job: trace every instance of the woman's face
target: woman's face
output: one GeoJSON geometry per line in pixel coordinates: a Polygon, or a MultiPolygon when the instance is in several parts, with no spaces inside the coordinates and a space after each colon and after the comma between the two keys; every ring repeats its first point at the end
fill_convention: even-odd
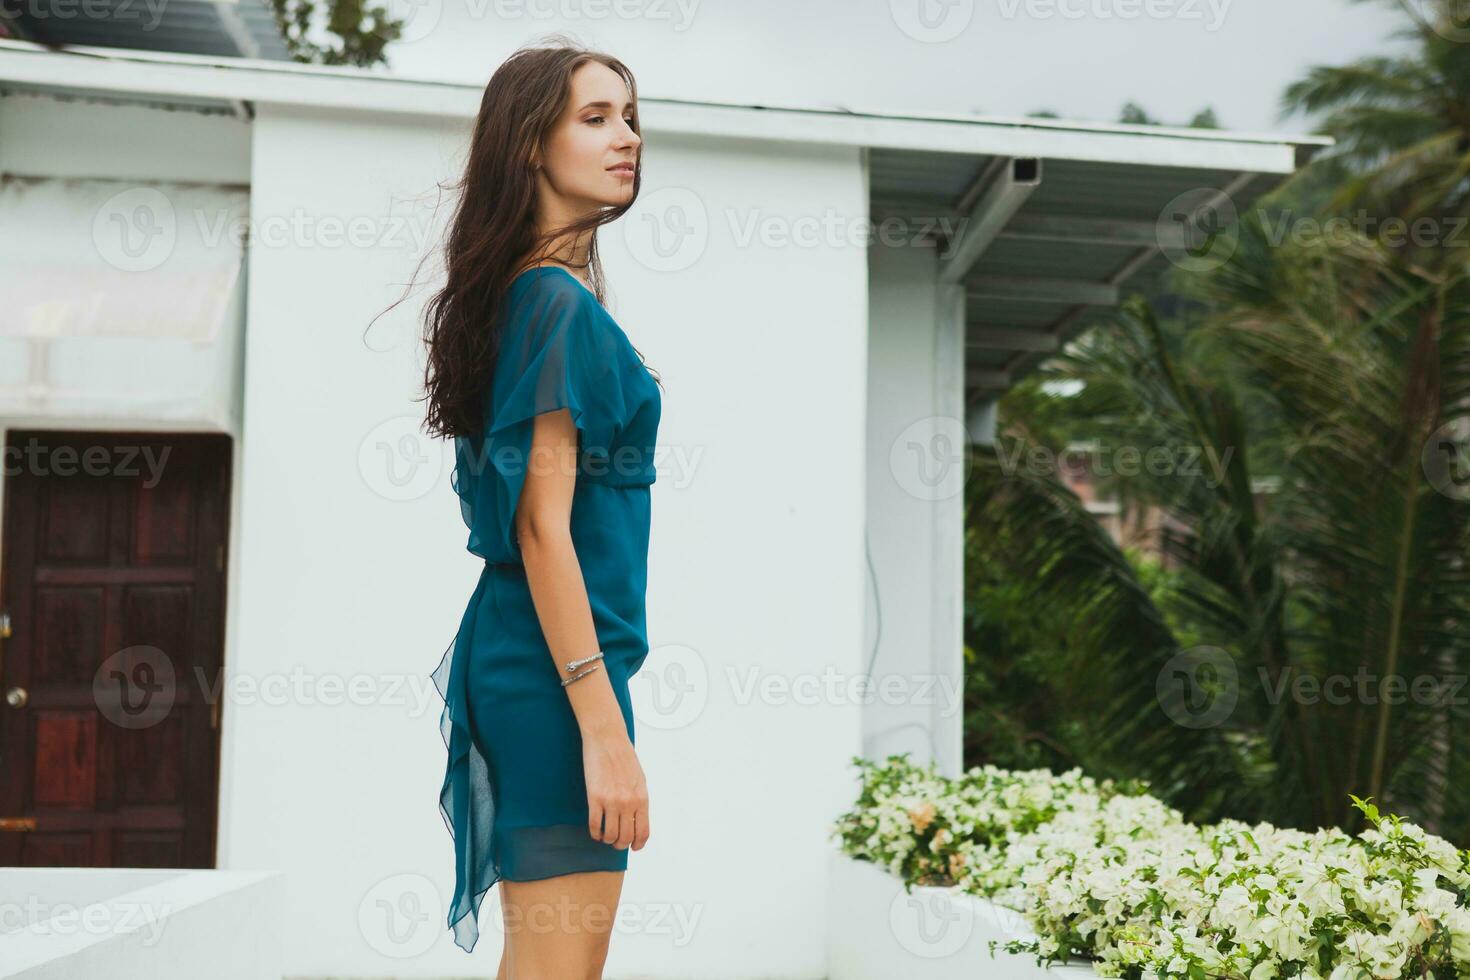
{"type": "Polygon", "coordinates": [[[546,201],[556,201],[556,210],[580,215],[593,210],[627,203],[633,195],[633,169],[638,160],[641,137],[632,129],[633,107],[621,76],[598,61],[580,65],[572,75],[570,100],[548,137],[538,183],[546,201]]]}

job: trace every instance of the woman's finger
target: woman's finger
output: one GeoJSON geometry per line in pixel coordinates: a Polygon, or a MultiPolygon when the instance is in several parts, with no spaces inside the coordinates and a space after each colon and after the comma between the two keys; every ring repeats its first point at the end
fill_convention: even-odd
{"type": "Polygon", "coordinates": [[[632,846],[633,850],[640,850],[646,843],[650,836],[649,813],[648,808],[646,804],[635,811],[635,832],[632,846]]]}
{"type": "Polygon", "coordinates": [[[589,833],[595,839],[601,839],[602,833],[601,827],[603,819],[604,809],[599,801],[589,796],[589,833]]]}
{"type": "Polygon", "coordinates": [[[625,807],[620,810],[619,817],[619,832],[614,845],[624,850],[630,846],[635,832],[634,820],[635,810],[630,807],[625,807]]]}

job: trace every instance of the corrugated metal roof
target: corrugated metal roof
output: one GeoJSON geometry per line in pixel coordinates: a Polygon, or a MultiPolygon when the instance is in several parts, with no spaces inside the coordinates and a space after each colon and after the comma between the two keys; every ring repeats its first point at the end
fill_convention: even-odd
{"type": "Polygon", "coordinates": [[[0,37],[7,25],[21,39],[51,46],[88,46],[272,60],[291,60],[277,27],[273,13],[264,0],[170,0],[157,4],[146,4],[133,0],[91,0],[79,5],[69,0],[31,0],[10,6],[11,19],[0,22],[0,37]]]}
{"type": "MultiPolygon", "coordinates": [[[[1185,225],[1239,212],[1289,176],[1289,172],[1256,172],[1079,159],[1051,159],[874,149],[869,155],[872,220],[900,219],[944,256],[964,235],[979,232],[982,242],[948,274],[965,291],[967,391],[970,400],[993,398],[1057,350],[1089,322],[1089,315],[1116,305],[1129,290],[1148,284],[1190,240],[1185,225]]],[[[1297,165],[1330,141],[1282,139],[1294,145],[1297,165]]]]}

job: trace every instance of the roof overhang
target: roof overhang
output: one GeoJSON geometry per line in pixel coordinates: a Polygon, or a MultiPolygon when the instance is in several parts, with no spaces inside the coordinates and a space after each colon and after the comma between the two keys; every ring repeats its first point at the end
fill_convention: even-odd
{"type": "Polygon", "coordinates": [[[870,153],[871,220],[879,229],[896,220],[908,231],[897,234],[899,241],[920,241],[938,248],[939,281],[960,286],[964,293],[967,395],[980,402],[999,395],[1124,297],[1129,289],[1147,290],[1173,263],[1187,267],[1223,260],[1230,236],[1214,238],[1261,196],[1282,182],[1318,144],[1281,145],[1278,159],[1239,169],[1223,160],[1212,165],[1172,165],[1153,162],[1141,135],[1139,159],[1124,161],[987,154],[959,155],[875,150],[870,153]]]}
{"type": "MultiPolygon", "coordinates": [[[[1000,393],[1086,325],[1088,313],[1117,304],[1128,284],[1137,284],[1188,245],[1189,230],[1244,207],[1290,175],[1332,139],[1144,125],[1104,124],[1051,119],[859,111],[850,109],[726,104],[640,96],[644,132],[853,146],[867,154],[872,222],[900,220],[941,248],[940,277],[966,292],[967,388],[982,400],[1000,393]]],[[[478,110],[483,85],[407,78],[375,70],[105,48],[53,50],[24,42],[0,40],[0,91],[48,91],[243,115],[260,103],[382,114],[472,119],[478,110]]]]}
{"type": "MultiPolygon", "coordinates": [[[[845,109],[731,104],[640,96],[641,122],[653,132],[835,144],[939,153],[1023,155],[1146,165],[1212,168],[1284,173],[1295,167],[1297,147],[1330,145],[1331,139],[1045,119],[861,111],[845,109]]],[[[194,107],[212,101],[223,111],[242,101],[367,112],[473,118],[479,107],[484,84],[412,79],[369,69],[92,47],[55,51],[27,42],[0,39],[0,83],[12,88],[37,87],[145,97],[150,103],[173,96],[194,107]]]]}

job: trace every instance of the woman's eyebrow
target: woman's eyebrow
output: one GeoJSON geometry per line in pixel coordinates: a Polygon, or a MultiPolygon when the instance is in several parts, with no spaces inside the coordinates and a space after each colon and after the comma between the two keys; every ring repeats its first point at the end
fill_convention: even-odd
{"type": "MultiPolygon", "coordinates": [[[[577,111],[584,111],[590,108],[613,109],[613,103],[603,100],[601,101],[595,101],[587,103],[577,111]]],[[[624,106],[630,106],[632,102],[625,102],[624,106]]]]}

